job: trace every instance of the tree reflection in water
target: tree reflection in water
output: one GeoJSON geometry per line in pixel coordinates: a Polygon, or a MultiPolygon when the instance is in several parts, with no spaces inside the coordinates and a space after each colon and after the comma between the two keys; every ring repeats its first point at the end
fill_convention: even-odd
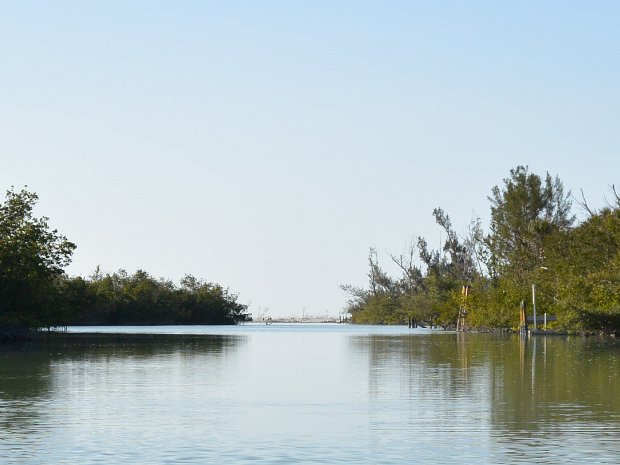
{"type": "Polygon", "coordinates": [[[66,375],[79,365],[93,370],[102,369],[112,363],[122,363],[130,360],[149,362],[156,358],[167,359],[173,358],[181,360],[185,357],[203,357],[206,365],[217,362],[223,357],[232,352],[247,339],[243,336],[223,335],[109,334],[52,334],[34,342],[4,347],[0,351],[0,427],[2,431],[14,434],[13,441],[25,437],[49,416],[54,410],[53,398],[64,394],[58,391],[67,385],[66,375]]]}
{"type": "Polygon", "coordinates": [[[437,438],[450,432],[450,445],[458,450],[459,441],[482,448],[493,442],[500,448],[539,447],[545,454],[553,447],[562,447],[562,441],[577,441],[610,451],[620,452],[620,447],[611,441],[608,431],[618,431],[620,427],[620,343],[614,340],[577,337],[538,337],[523,339],[516,335],[434,333],[429,335],[391,336],[381,335],[357,337],[352,340],[357,353],[367,353],[370,405],[383,405],[374,411],[373,429],[390,428],[382,413],[392,405],[404,415],[417,443],[428,442],[428,447],[435,447],[437,438]]]}

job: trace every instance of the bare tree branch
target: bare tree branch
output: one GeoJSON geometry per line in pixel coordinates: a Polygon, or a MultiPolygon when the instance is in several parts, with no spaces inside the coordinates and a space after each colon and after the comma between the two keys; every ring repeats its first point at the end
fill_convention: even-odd
{"type": "Polygon", "coordinates": [[[583,209],[588,213],[590,217],[592,217],[596,214],[591,209],[588,204],[584,194],[583,189],[580,189],[581,195],[581,200],[574,197],[579,206],[583,209]]]}
{"type": "Polygon", "coordinates": [[[620,207],[620,197],[617,192],[615,187],[612,183],[611,188],[615,198],[616,205],[619,209],[620,207]]]}

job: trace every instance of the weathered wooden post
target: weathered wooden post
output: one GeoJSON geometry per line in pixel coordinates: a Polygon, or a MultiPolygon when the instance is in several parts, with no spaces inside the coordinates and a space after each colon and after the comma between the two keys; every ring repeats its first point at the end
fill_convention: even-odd
{"type": "Polygon", "coordinates": [[[520,334],[525,335],[527,335],[527,319],[525,305],[525,301],[521,299],[520,306],[520,323],[519,328],[520,334]]]}
{"type": "Polygon", "coordinates": [[[466,301],[468,296],[469,288],[468,284],[463,286],[462,285],[461,303],[459,309],[457,320],[457,331],[464,331],[465,326],[466,306],[466,301]]]}

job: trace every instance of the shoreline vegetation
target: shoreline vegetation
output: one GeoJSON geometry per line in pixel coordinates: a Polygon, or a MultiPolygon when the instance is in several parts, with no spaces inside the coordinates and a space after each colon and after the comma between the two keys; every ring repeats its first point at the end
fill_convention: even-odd
{"type": "Polygon", "coordinates": [[[571,192],[565,193],[561,179],[547,174],[543,177],[530,172],[528,167],[516,166],[499,186],[493,187],[488,198],[490,205],[490,224],[484,229],[479,218],[474,218],[463,235],[456,232],[448,215],[439,207],[432,213],[445,239],[439,250],[431,250],[426,239],[420,236],[402,255],[390,255],[391,264],[398,272],[399,276],[393,276],[380,266],[376,249],[370,248],[369,256],[368,287],[340,286],[349,296],[347,308],[353,323],[385,324],[434,325],[467,331],[517,331],[536,312],[540,324],[545,313],[551,317],[547,325],[548,333],[620,335],[620,197],[612,184],[611,189],[612,200],[603,208],[596,210],[589,206],[583,192],[577,202],[585,214],[585,219],[578,222],[573,212],[571,192]]]}
{"type": "MultiPolygon", "coordinates": [[[[560,178],[531,174],[527,166],[515,167],[500,186],[493,186],[490,197],[490,224],[484,229],[479,218],[472,219],[464,234],[457,234],[448,215],[439,207],[432,213],[446,238],[439,250],[432,250],[422,236],[402,254],[389,257],[401,275],[393,277],[380,266],[376,249],[370,248],[369,256],[368,287],[340,286],[349,296],[346,312],[350,323],[420,325],[472,331],[516,331],[537,308],[540,321],[544,312],[551,317],[547,327],[551,333],[619,335],[620,331],[620,197],[612,185],[613,200],[599,210],[591,209],[582,193],[579,204],[587,216],[579,223],[572,211],[572,195],[565,192],[560,178]]],[[[32,212],[39,198],[36,193],[10,188],[0,206],[0,340],[26,337],[41,330],[74,325],[209,325],[235,324],[253,321],[247,306],[238,302],[238,296],[222,286],[187,275],[177,284],[167,279],[154,277],[142,269],[130,274],[123,270],[103,274],[98,267],[90,277],[68,277],[64,270],[77,246],[49,225],[46,217],[36,218],[32,212]]]]}
{"type": "Polygon", "coordinates": [[[24,189],[16,191],[12,188],[6,192],[6,199],[0,206],[0,340],[26,338],[40,330],[73,325],[98,325],[213,324],[224,325],[252,321],[247,306],[238,302],[238,296],[222,286],[187,275],[177,284],[167,279],[155,278],[141,269],[130,275],[124,270],[103,274],[99,268],[89,277],[68,277],[64,271],[76,246],[56,230],[49,227],[47,217],[36,218],[33,211],[39,196],[24,189]]]}

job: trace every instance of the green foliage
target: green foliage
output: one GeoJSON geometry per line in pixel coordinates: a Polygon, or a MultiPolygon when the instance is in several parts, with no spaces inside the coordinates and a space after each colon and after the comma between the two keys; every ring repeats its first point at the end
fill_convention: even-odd
{"type": "Polygon", "coordinates": [[[379,267],[376,251],[371,247],[369,257],[369,290],[347,286],[340,287],[352,297],[347,310],[352,314],[352,321],[360,323],[389,324],[402,324],[411,319],[418,323],[451,325],[456,322],[459,298],[456,293],[465,284],[476,278],[479,274],[474,256],[474,241],[462,241],[452,228],[450,218],[439,208],[432,211],[436,221],[446,233],[446,239],[441,250],[429,250],[426,239],[418,238],[417,249],[411,246],[407,256],[392,257],[393,262],[399,267],[402,273],[400,278],[393,279],[379,267]],[[416,250],[422,265],[418,266],[414,264],[416,250]]]}
{"type": "Polygon", "coordinates": [[[388,294],[382,293],[370,296],[362,307],[357,311],[353,313],[352,320],[357,323],[376,324],[380,324],[401,323],[398,317],[397,306],[397,302],[388,294]]]}
{"type": "Polygon", "coordinates": [[[76,324],[233,324],[251,320],[247,307],[237,301],[237,296],[217,284],[205,282],[187,275],[178,287],[168,280],[152,278],[147,272],[139,270],[131,276],[122,270],[116,273],[103,275],[98,270],[88,279],[80,277],[68,278],[63,270],[70,262],[75,245],[57,231],[50,228],[46,217],[36,218],[33,211],[39,196],[24,189],[19,192],[8,190],[4,204],[0,204],[0,330],[19,330],[76,324]]]}
{"type": "Polygon", "coordinates": [[[587,331],[618,331],[620,327],[620,209],[606,209],[594,214],[579,226],[566,233],[557,235],[549,242],[547,262],[549,269],[545,279],[551,306],[557,314],[559,319],[558,325],[563,328],[587,331]]]}
{"type": "Polygon", "coordinates": [[[58,305],[59,297],[59,286],[62,281],[64,267],[69,264],[75,245],[57,231],[50,228],[46,217],[36,218],[33,211],[39,196],[24,189],[17,193],[12,189],[6,192],[6,199],[0,206],[0,325],[16,327],[49,326],[57,319],[64,320],[63,307],[58,305]]]}
{"type": "Polygon", "coordinates": [[[68,280],[69,288],[73,290],[71,304],[73,311],[73,324],[151,325],[158,324],[234,324],[251,320],[251,316],[247,313],[247,306],[237,302],[237,296],[217,284],[205,282],[189,275],[183,278],[179,287],[168,280],[154,278],[142,269],[130,276],[123,270],[102,276],[98,269],[88,281],[78,277],[68,280]]]}
{"type": "Polygon", "coordinates": [[[579,225],[573,226],[575,218],[571,212],[571,203],[560,180],[547,174],[544,178],[529,172],[527,167],[517,166],[500,187],[495,186],[489,199],[491,204],[491,220],[488,234],[484,234],[479,220],[473,222],[464,238],[459,237],[453,229],[449,217],[439,207],[432,212],[437,223],[448,236],[440,250],[430,250],[424,237],[418,239],[417,250],[421,267],[415,266],[413,248],[408,257],[392,257],[403,273],[400,279],[391,278],[379,266],[374,248],[370,255],[369,290],[342,286],[352,297],[348,308],[354,322],[377,323],[403,323],[413,316],[420,321],[435,321],[445,326],[454,326],[460,307],[466,310],[466,326],[517,328],[520,302],[526,302],[527,312],[531,316],[531,289],[535,284],[538,315],[545,313],[558,317],[550,326],[560,329],[583,332],[620,332],[620,197],[613,188],[615,204],[595,213],[583,202],[591,217],[579,225]],[[469,285],[470,294],[465,301],[460,292],[464,285],[469,285]]]}
{"type": "Polygon", "coordinates": [[[525,298],[524,290],[515,285],[513,281],[501,278],[492,281],[481,276],[472,286],[472,291],[468,297],[467,306],[468,311],[467,318],[467,325],[471,327],[486,328],[517,328],[520,302],[525,298]]]}
{"type": "Polygon", "coordinates": [[[489,199],[491,203],[491,214],[490,233],[487,237],[486,241],[490,254],[489,268],[492,276],[510,275],[521,284],[525,284],[526,274],[542,265],[544,258],[544,242],[546,237],[555,232],[568,230],[575,219],[570,213],[571,205],[568,195],[565,195],[562,183],[557,177],[553,179],[548,173],[543,181],[538,175],[530,173],[527,167],[519,166],[510,171],[510,177],[504,180],[504,185],[501,190],[497,185],[492,190],[492,195],[489,199]]]}

